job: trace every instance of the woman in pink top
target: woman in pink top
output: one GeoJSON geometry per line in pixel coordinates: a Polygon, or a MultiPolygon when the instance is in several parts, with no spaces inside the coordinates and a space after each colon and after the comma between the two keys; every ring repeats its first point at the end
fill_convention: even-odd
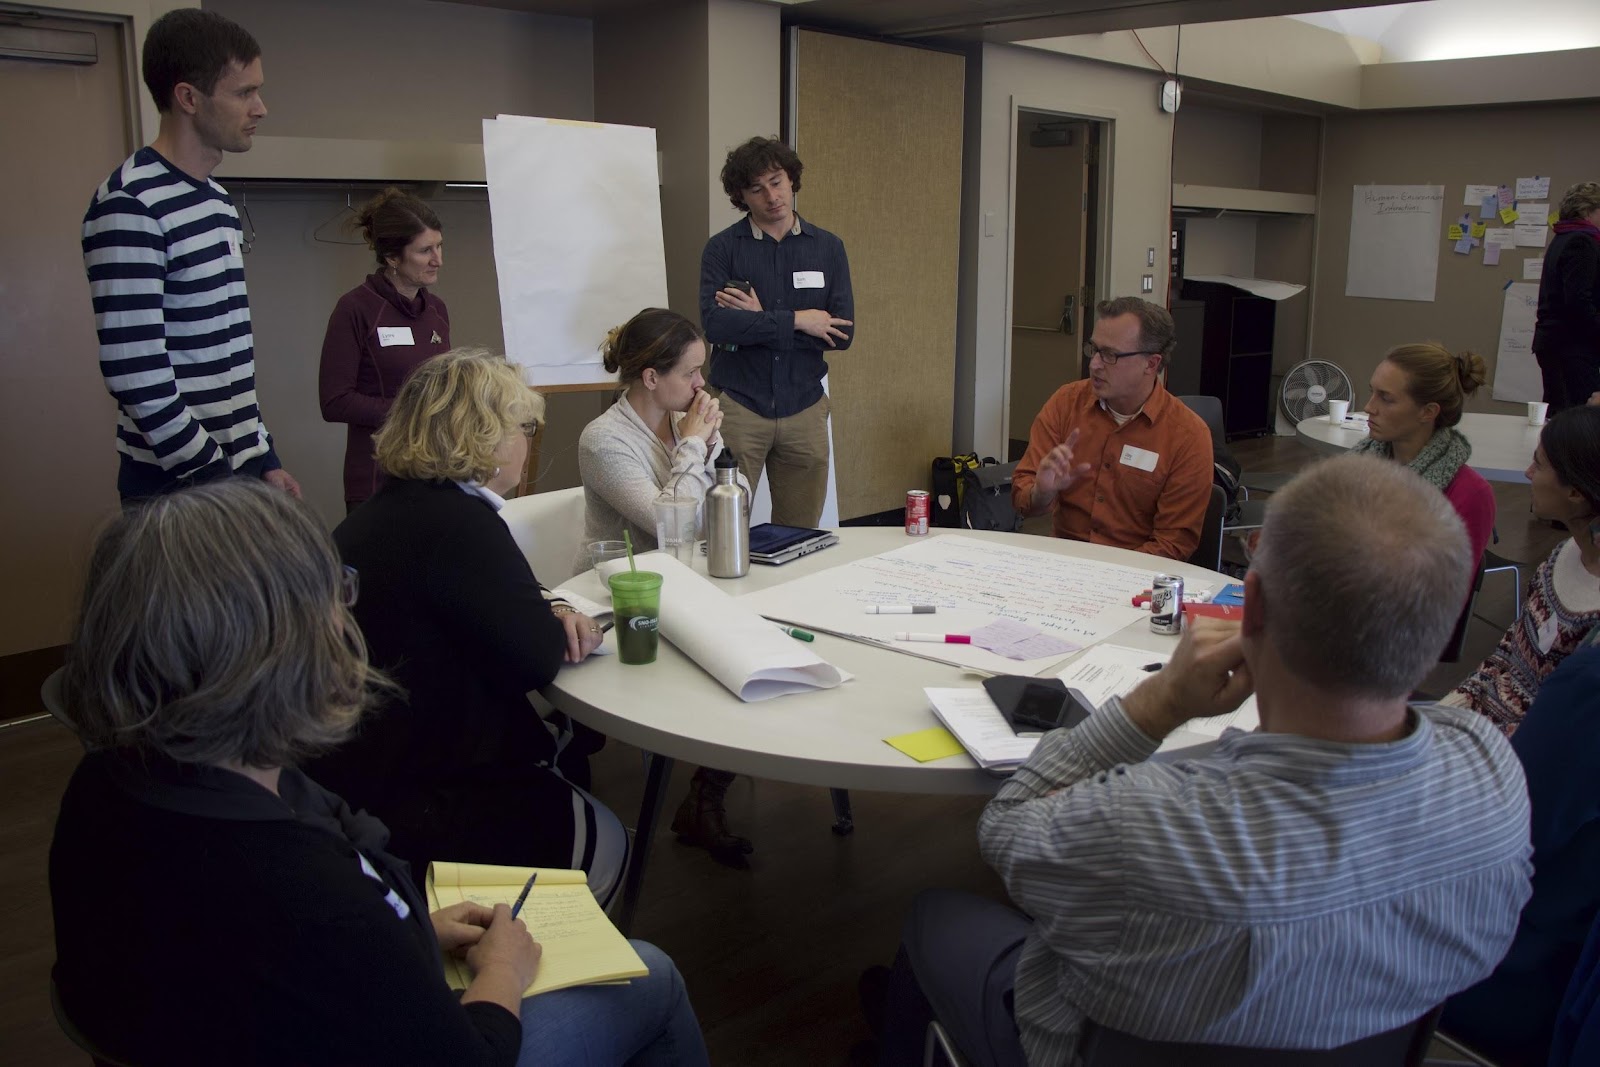
{"type": "Polygon", "coordinates": [[[1369,437],[1352,451],[1373,452],[1405,464],[1445,494],[1460,516],[1470,538],[1475,572],[1493,533],[1496,500],[1488,483],[1468,465],[1472,447],[1456,428],[1466,399],[1487,381],[1484,360],[1470,351],[1457,355],[1432,342],[1402,345],[1390,351],[1375,369],[1370,380],[1371,396],[1365,408],[1369,418],[1369,437]]]}
{"type": "Polygon", "coordinates": [[[423,200],[390,187],[360,209],[355,222],[376,256],[378,269],[341,298],[330,316],[322,349],[319,382],[321,410],[325,421],[348,424],[343,486],[349,511],[375,493],[380,477],[373,456],[372,435],[381,424],[404,380],[424,361],[451,348],[448,312],[443,302],[427,288],[435,284],[442,264],[442,227],[437,215],[423,200]]]}

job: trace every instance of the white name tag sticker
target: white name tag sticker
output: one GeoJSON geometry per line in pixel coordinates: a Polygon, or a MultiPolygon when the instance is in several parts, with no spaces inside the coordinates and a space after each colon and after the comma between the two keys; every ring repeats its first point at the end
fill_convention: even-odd
{"type": "Polygon", "coordinates": [[[403,346],[410,346],[415,344],[411,327],[377,327],[377,334],[380,347],[403,346]]]}
{"type": "Polygon", "coordinates": [[[819,289],[825,287],[824,273],[820,271],[795,271],[793,275],[794,288],[799,289],[815,288],[819,289]]]}
{"type": "Polygon", "coordinates": [[[1556,642],[1559,632],[1559,624],[1557,619],[1553,614],[1542,623],[1537,630],[1537,642],[1539,650],[1542,654],[1548,654],[1556,642]]]}
{"type": "Polygon", "coordinates": [[[1156,468],[1159,458],[1159,454],[1155,452],[1130,445],[1125,445],[1120,456],[1120,463],[1147,472],[1152,472],[1156,468]]]}

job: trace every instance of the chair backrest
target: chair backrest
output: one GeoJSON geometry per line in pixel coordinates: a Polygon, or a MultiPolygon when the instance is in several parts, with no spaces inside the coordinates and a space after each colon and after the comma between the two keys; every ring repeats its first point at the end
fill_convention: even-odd
{"type": "Polygon", "coordinates": [[[1223,528],[1226,509],[1226,495],[1220,486],[1212,484],[1210,495],[1198,545],[1188,562],[1215,571],[1220,569],[1223,528]]]}
{"type": "Polygon", "coordinates": [[[1147,1040],[1086,1021],[1078,1049],[1082,1067],[1416,1067],[1423,1062],[1441,1011],[1438,1007],[1415,1022],[1332,1049],[1321,1050],[1253,1048],[1147,1040]]]}
{"type": "Polygon", "coordinates": [[[1485,574],[1484,560],[1480,559],[1472,588],[1455,627],[1439,658],[1440,663],[1455,663],[1459,661],[1477,596],[1481,589],[1485,574]]]}
{"type": "Polygon", "coordinates": [[[1214,447],[1225,445],[1225,425],[1223,408],[1220,400],[1214,396],[1196,395],[1182,395],[1177,398],[1202,418],[1211,432],[1214,447]]]}
{"type": "Polygon", "coordinates": [[[585,531],[585,507],[583,489],[579,487],[537,493],[509,500],[500,513],[538,580],[548,588],[553,588],[574,575],[573,563],[583,542],[585,531]]]}

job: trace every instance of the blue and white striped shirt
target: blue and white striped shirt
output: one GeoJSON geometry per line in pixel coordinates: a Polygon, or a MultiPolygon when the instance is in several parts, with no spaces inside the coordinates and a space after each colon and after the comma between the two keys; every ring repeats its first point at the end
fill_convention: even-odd
{"type": "Polygon", "coordinates": [[[122,164],[96,191],[83,221],[82,246],[99,336],[101,372],[119,406],[117,450],[134,462],[155,466],[175,479],[189,477],[209,466],[232,470],[271,450],[270,439],[259,417],[255,388],[251,323],[244,278],[239,217],[228,195],[214,180],[195,181],[146,145],[122,164]]]}
{"type": "Polygon", "coordinates": [[[1289,734],[1229,731],[1210,754],[1186,761],[1146,762],[1156,748],[1113,698],[1078,728],[1050,733],[986,809],[980,822],[980,847],[1018,905],[1034,919],[1015,977],[1015,1016],[1030,1065],[1073,1063],[1084,1018],[1149,1039],[1282,1048],[1328,1048],[1407,1024],[1489,973],[1505,954],[1530,891],[1529,805],[1522,770],[1511,748],[1490,722],[1468,711],[1415,705],[1410,733],[1393,743],[1365,745],[1326,742],[1289,734]]]}

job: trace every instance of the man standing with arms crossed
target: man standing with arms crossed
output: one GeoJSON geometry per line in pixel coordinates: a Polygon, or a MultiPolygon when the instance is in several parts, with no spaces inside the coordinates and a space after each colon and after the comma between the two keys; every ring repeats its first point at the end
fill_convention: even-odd
{"type": "Polygon", "coordinates": [[[703,329],[715,349],[708,379],[721,398],[723,437],[754,491],[765,467],[771,476],[772,522],[809,528],[819,522],[825,502],[829,462],[828,403],[821,383],[828,370],[823,351],[848,349],[852,340],[853,298],[845,249],[840,238],[796,216],[793,197],[800,191],[802,163],[790,147],[775,139],[756,137],[729,152],[720,178],[734,208],[748,212],[744,218],[709,239],[703,251],[700,302],[703,329]]]}
{"type": "Polygon", "coordinates": [[[118,406],[119,492],[125,503],[229,475],[256,476],[298,497],[301,488],[278,460],[257,406],[250,316],[242,263],[242,228],[229,195],[209,177],[226,153],[249,151],[258,121],[268,113],[260,95],[263,79],[259,45],[246,30],[220,15],[191,8],[171,11],[152,24],[142,49],[142,75],[161,115],[158,137],[123,163],[95,193],[83,222],[82,247],[95,311],[102,375],[118,406]]]}

